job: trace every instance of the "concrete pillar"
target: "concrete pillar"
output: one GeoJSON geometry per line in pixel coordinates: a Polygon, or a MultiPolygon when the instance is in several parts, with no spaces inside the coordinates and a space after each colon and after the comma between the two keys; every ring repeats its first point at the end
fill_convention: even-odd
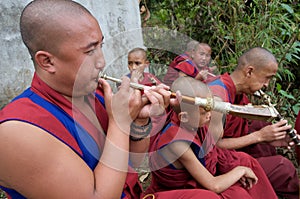
{"type": "MultiPolygon", "coordinates": [[[[124,74],[128,72],[127,65],[127,53],[131,48],[143,46],[143,42],[139,9],[138,0],[76,0],[89,9],[99,22],[105,38],[103,50],[106,61],[106,65],[105,72],[116,77],[120,77],[124,74]]],[[[19,18],[22,10],[29,0],[7,0],[0,2],[0,57],[1,61],[0,68],[0,108],[1,108],[30,85],[34,69],[28,52],[25,46],[22,42],[19,30],[19,18]]]]}

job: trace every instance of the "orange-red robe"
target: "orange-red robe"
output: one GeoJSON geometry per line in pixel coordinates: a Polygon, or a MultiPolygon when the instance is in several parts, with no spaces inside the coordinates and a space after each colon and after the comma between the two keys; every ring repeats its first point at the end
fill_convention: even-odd
{"type": "Polygon", "coordinates": [[[207,129],[205,128],[200,128],[197,133],[180,127],[180,123],[175,113],[173,113],[171,121],[157,136],[153,137],[150,154],[150,166],[152,173],[152,181],[150,186],[146,192],[155,192],[182,189],[194,189],[192,190],[204,189],[190,174],[186,169],[176,169],[171,162],[168,162],[160,151],[169,144],[174,142],[181,141],[189,143],[191,148],[198,159],[207,169],[212,175],[218,175],[226,173],[238,165],[250,167],[259,178],[258,183],[248,190],[242,187],[240,183],[236,183],[219,195],[223,198],[267,198],[271,199],[276,198],[276,195],[262,168],[255,159],[245,153],[222,149],[215,147],[210,151],[205,151],[202,145],[202,143],[206,135],[207,129]]]}
{"type": "MultiPolygon", "coordinates": [[[[298,135],[300,132],[300,112],[299,110],[295,123],[295,129],[297,132],[298,135]]],[[[300,146],[296,146],[295,152],[296,152],[298,163],[299,166],[300,164],[300,146]]]]}
{"type": "MultiPolygon", "coordinates": [[[[56,91],[51,88],[36,75],[38,74],[34,74],[31,87],[22,94],[16,98],[1,111],[0,118],[0,123],[10,120],[22,121],[36,126],[43,129],[69,147],[80,157],[84,160],[91,170],[94,170],[99,161],[104,144],[105,138],[105,134],[101,133],[80,111],[77,107],[72,106],[71,102],[56,91]]],[[[100,88],[97,92],[86,97],[90,104],[95,107],[95,114],[105,133],[108,127],[108,117],[104,105],[102,91],[100,88]]],[[[124,199],[139,198],[142,193],[142,188],[138,180],[138,174],[130,172],[129,171],[121,198],[124,199]]],[[[2,187],[7,193],[9,198],[16,199],[24,198],[22,195],[14,190],[2,187]]]]}
{"type": "MultiPolygon", "coordinates": [[[[241,150],[246,152],[256,158],[263,168],[277,194],[285,196],[285,197],[299,199],[299,181],[296,169],[291,161],[281,155],[277,155],[274,147],[266,143],[261,144],[254,144],[249,146],[242,149],[241,150]]],[[[245,94],[238,95],[234,84],[229,74],[225,73],[213,81],[209,82],[209,86],[212,91],[214,95],[221,97],[225,102],[229,102],[233,104],[245,105],[249,103],[249,100],[245,94]]],[[[223,138],[231,138],[240,137],[248,134],[257,130],[266,125],[262,122],[254,121],[253,120],[251,126],[247,119],[242,118],[231,115],[227,115],[223,138]]]]}

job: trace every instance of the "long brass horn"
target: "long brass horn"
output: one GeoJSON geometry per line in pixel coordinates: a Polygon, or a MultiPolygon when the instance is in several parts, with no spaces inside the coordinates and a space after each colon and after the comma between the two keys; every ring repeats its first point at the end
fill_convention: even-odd
{"type": "MultiPolygon", "coordinates": [[[[274,109],[266,106],[259,106],[245,105],[247,106],[240,105],[236,105],[226,102],[218,101],[210,97],[206,98],[197,97],[183,96],[182,97],[182,101],[186,103],[192,104],[203,108],[208,111],[212,110],[226,114],[229,114],[244,118],[251,119],[267,121],[275,117],[276,117],[276,113],[272,110],[274,109]]],[[[121,83],[123,81],[120,79],[116,79],[118,78],[111,77],[101,72],[99,74],[99,78],[101,78],[112,81],[117,83],[121,83]]],[[[143,84],[133,83],[131,81],[130,86],[133,88],[137,89],[142,90],[146,89],[147,86],[141,85],[143,84]]],[[[176,92],[172,91],[170,91],[171,93],[171,97],[176,97],[176,92]]]]}

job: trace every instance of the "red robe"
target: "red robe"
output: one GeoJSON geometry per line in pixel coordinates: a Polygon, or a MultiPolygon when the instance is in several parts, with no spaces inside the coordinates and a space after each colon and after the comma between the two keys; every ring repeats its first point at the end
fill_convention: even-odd
{"type": "Polygon", "coordinates": [[[295,129],[299,134],[300,132],[300,111],[299,110],[296,120],[295,125],[295,129]]]}
{"type": "MultiPolygon", "coordinates": [[[[209,198],[210,199],[219,199],[218,195],[210,191],[201,189],[193,190],[182,189],[180,190],[173,190],[154,192],[142,193],[140,197],[140,198],[147,199],[151,199],[154,197],[153,196],[158,199],[174,198],[189,199],[209,198]],[[149,193],[148,197],[145,196],[149,193]]],[[[169,119],[169,115],[170,115],[172,111],[168,108],[167,107],[166,112],[163,116],[155,117],[151,117],[153,128],[152,126],[151,136],[156,136],[157,133],[162,129],[165,124],[169,119]]],[[[161,83],[159,79],[151,73],[146,73],[145,71],[144,76],[144,80],[137,82],[144,85],[149,86],[157,85],[161,83]]],[[[139,190],[139,187],[135,186],[137,189],[136,193],[137,193],[136,197],[132,197],[138,199],[139,190]]],[[[128,186],[132,190],[129,192],[134,193],[134,189],[131,187],[135,187],[133,186],[128,186]]],[[[130,74],[126,75],[130,78],[130,74]]]]}
{"type": "Polygon", "coordinates": [[[225,198],[268,198],[272,199],[277,197],[263,170],[257,161],[253,158],[245,153],[222,149],[215,147],[210,151],[206,151],[202,145],[202,143],[206,135],[207,129],[205,128],[200,128],[197,133],[185,129],[180,127],[180,123],[176,114],[173,113],[171,121],[164,129],[161,133],[156,136],[151,147],[150,158],[150,167],[152,171],[152,181],[150,186],[146,192],[153,192],[182,189],[189,189],[198,190],[203,188],[189,173],[186,169],[176,169],[172,164],[167,161],[159,151],[171,143],[178,141],[182,141],[190,143],[191,148],[198,159],[207,169],[212,175],[218,175],[226,173],[239,165],[250,167],[255,173],[259,179],[257,184],[253,186],[250,190],[244,189],[240,183],[235,184],[220,194],[220,197],[225,198]]]}
{"type": "MultiPolygon", "coordinates": [[[[297,132],[298,135],[300,132],[300,112],[299,110],[295,123],[295,129],[297,132]]],[[[298,163],[299,166],[300,164],[300,146],[296,146],[296,149],[295,149],[297,157],[298,163]]]]}
{"type": "Polygon", "coordinates": [[[182,54],[178,56],[177,56],[171,63],[165,76],[163,82],[164,83],[169,86],[171,86],[174,80],[176,80],[179,76],[179,71],[182,72],[188,76],[195,78],[199,72],[199,71],[196,65],[192,60],[187,54],[182,54]]]}
{"type": "MultiPolygon", "coordinates": [[[[35,94],[44,100],[41,106],[31,100],[33,99],[27,97],[17,98],[1,110],[0,119],[0,123],[10,120],[16,120],[26,122],[42,128],[47,132],[55,137],[69,147],[86,162],[89,167],[93,170],[97,164],[103,148],[105,139],[105,135],[98,131],[96,127],[82,114],[80,110],[71,104],[71,102],[44,83],[35,73],[29,93],[34,92],[29,96],[34,96],[35,94]],[[66,118],[72,118],[84,129],[82,135],[86,132],[86,135],[91,137],[90,142],[80,144],[86,140],[83,137],[77,138],[80,133],[76,134],[79,130],[75,133],[69,130],[73,130],[72,128],[68,129],[61,120],[59,120],[57,116],[48,110],[53,110],[52,108],[45,108],[46,102],[60,108],[54,110],[61,110],[64,121],[70,121],[66,118]],[[94,149],[90,147],[94,145],[94,149]],[[87,147],[91,150],[86,150],[87,147]],[[94,153],[91,156],[90,153],[94,153]]],[[[102,91],[100,88],[97,92],[97,99],[93,93],[86,97],[86,98],[95,109],[95,113],[105,133],[108,127],[108,117],[103,104],[102,91]]],[[[142,188],[138,181],[138,177],[137,173],[128,172],[128,173],[122,196],[123,199],[139,198],[142,192],[142,188]]],[[[13,194],[14,198],[21,198],[20,194],[11,189],[4,189],[8,192],[13,194]]],[[[70,126],[71,126],[71,123],[65,123],[70,126]]],[[[76,126],[74,132],[77,129],[76,126]]]]}
{"type": "MultiPolygon", "coordinates": [[[[294,166],[291,161],[284,157],[280,155],[276,155],[276,149],[269,144],[265,143],[263,144],[254,144],[247,147],[240,149],[256,158],[263,168],[269,179],[273,187],[277,194],[286,196],[286,197],[298,199],[299,195],[299,181],[296,170],[294,166]]],[[[209,86],[214,95],[221,97],[225,102],[229,102],[233,104],[244,105],[249,103],[249,100],[245,94],[236,95],[236,89],[234,84],[229,74],[225,73],[213,81],[209,82],[209,86]]],[[[223,138],[240,137],[246,135],[254,131],[259,129],[267,124],[259,121],[253,121],[250,125],[248,120],[243,118],[238,117],[231,115],[227,115],[223,138]]]]}

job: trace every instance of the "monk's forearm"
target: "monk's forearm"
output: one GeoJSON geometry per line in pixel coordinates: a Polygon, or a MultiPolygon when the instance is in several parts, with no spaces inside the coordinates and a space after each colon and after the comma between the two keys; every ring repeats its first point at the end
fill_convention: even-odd
{"type": "Polygon", "coordinates": [[[258,143],[259,141],[256,135],[254,134],[248,134],[248,135],[240,137],[234,138],[225,138],[221,139],[217,142],[217,146],[221,148],[232,149],[239,149],[248,146],[252,144],[258,143]]]}
{"type": "Polygon", "coordinates": [[[125,182],[127,174],[128,169],[129,149],[129,132],[124,132],[112,121],[110,121],[106,139],[102,155],[100,160],[97,166],[94,171],[95,183],[95,194],[105,196],[104,198],[116,198],[113,196],[120,195],[121,197],[122,192],[125,182]]]}
{"type": "Polygon", "coordinates": [[[244,168],[238,167],[237,167],[225,174],[218,176],[215,177],[210,189],[216,193],[220,193],[224,191],[237,182],[241,179],[241,177],[245,175],[245,170],[242,169],[244,168]]]}

